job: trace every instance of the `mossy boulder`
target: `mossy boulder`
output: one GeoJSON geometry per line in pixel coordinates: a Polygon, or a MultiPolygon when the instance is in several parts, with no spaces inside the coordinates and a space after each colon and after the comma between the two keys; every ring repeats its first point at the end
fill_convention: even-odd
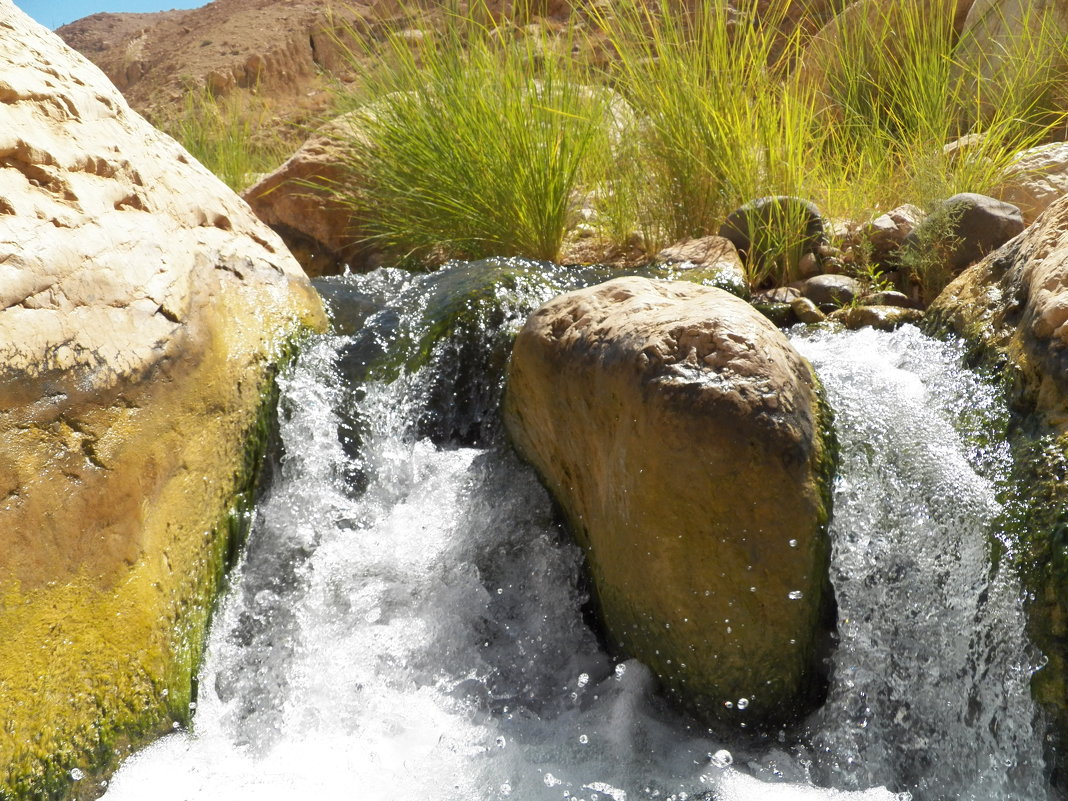
{"type": "Polygon", "coordinates": [[[537,469],[586,552],[597,603],[611,644],[648,664],[684,706],[709,721],[758,729],[794,721],[820,699],[820,649],[830,626],[833,602],[827,576],[829,547],[826,534],[835,451],[827,411],[811,368],[771,323],[745,302],[717,288],[631,277],[564,294],[537,309],[517,336],[510,365],[504,410],[505,424],[517,451],[537,469]]]}
{"type": "Polygon", "coordinates": [[[1008,434],[1015,457],[1015,492],[1005,500],[1007,528],[1014,539],[1021,573],[1032,599],[1029,605],[1029,631],[1049,663],[1035,674],[1032,687],[1036,698],[1055,723],[1056,737],[1052,759],[1063,783],[1066,762],[1063,755],[1068,738],[1068,485],[1065,480],[1068,457],[1068,196],[1053,203],[1028,230],[961,274],[939,296],[926,312],[925,325],[932,333],[952,333],[963,337],[971,348],[974,361],[994,371],[1001,378],[1017,417],[1008,434]]]}
{"type": "Polygon", "coordinates": [[[134,114],[99,71],[6,1],[0,0],[0,355],[0,721],[0,798],[54,798],[98,795],[100,781],[127,750],[187,719],[205,629],[235,531],[241,528],[269,410],[273,371],[302,331],[325,324],[317,296],[278,238],[252,216],[244,204],[175,143],[134,114]]]}

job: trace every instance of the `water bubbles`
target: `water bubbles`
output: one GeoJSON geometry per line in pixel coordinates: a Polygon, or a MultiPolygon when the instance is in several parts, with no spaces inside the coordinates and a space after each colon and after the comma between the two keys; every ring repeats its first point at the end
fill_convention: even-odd
{"type": "Polygon", "coordinates": [[[618,663],[614,669],[614,673],[616,680],[621,680],[625,674],[627,669],[626,665],[622,663],[618,663]]]}
{"type": "Polygon", "coordinates": [[[161,692],[161,698],[167,698],[169,694],[169,690],[168,688],[164,688],[161,692]]]}
{"type": "Polygon", "coordinates": [[[563,781],[554,776],[552,773],[544,773],[543,781],[546,786],[552,788],[561,785],[563,781]]]}
{"type": "Polygon", "coordinates": [[[78,781],[84,778],[84,773],[81,769],[77,768],[70,769],[70,776],[73,781],[78,781]]]}
{"type": "Polygon", "coordinates": [[[734,704],[732,701],[728,700],[724,702],[724,707],[728,709],[732,709],[734,708],[734,704]]]}
{"type": "Polygon", "coordinates": [[[500,785],[500,791],[503,796],[507,796],[511,795],[512,791],[512,786],[507,782],[500,785]]]}
{"type": "Polygon", "coordinates": [[[748,698],[743,697],[738,699],[737,704],[737,709],[743,710],[748,707],[750,702],[748,698]]]}
{"type": "Polygon", "coordinates": [[[584,688],[589,682],[590,678],[588,673],[583,672],[579,676],[577,680],[577,686],[580,688],[584,688]]]}
{"type": "Polygon", "coordinates": [[[505,748],[507,744],[506,738],[503,736],[497,736],[495,740],[495,744],[497,748],[505,748]]]}
{"type": "Polygon", "coordinates": [[[588,744],[589,740],[588,735],[584,734],[580,734],[578,738],[579,743],[584,745],[588,744]]]}
{"type": "Polygon", "coordinates": [[[722,769],[729,767],[733,762],[733,756],[729,750],[721,749],[710,755],[709,756],[710,763],[715,767],[722,769]]]}
{"type": "Polygon", "coordinates": [[[787,595],[788,599],[793,600],[799,600],[803,598],[803,592],[799,590],[792,590],[787,595]]]}
{"type": "Polygon", "coordinates": [[[798,540],[796,539],[790,539],[788,542],[789,547],[793,548],[797,548],[798,546],[798,540]]]}

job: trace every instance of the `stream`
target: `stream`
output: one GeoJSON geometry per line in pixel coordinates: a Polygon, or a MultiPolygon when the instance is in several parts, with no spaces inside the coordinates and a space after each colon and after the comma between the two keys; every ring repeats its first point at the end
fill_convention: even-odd
{"type": "Polygon", "coordinates": [[[425,276],[388,269],[319,283],[335,314],[336,333],[314,338],[280,379],[280,446],[248,540],[213,622],[192,723],[128,758],[103,795],[109,801],[177,801],[307,799],[470,801],[687,801],[886,801],[1039,801],[1056,798],[1046,785],[1041,729],[1027,686],[1042,657],[1027,642],[1019,581],[992,556],[992,542],[1008,553],[1014,544],[997,531],[999,487],[1008,479],[1009,451],[981,434],[1007,414],[996,391],[961,366],[961,350],[907,327],[893,333],[794,331],[794,344],[816,367],[836,416],[842,458],[834,498],[832,577],[838,604],[839,632],[827,702],[802,727],[749,743],[726,742],[664,703],[644,665],[608,655],[591,625],[580,550],[570,542],[536,476],[505,445],[496,414],[509,338],[534,307],[563,289],[595,279],[519,262],[494,262],[487,282],[479,265],[455,265],[425,276]],[[426,328],[459,309],[465,319],[428,349],[426,328]]]}

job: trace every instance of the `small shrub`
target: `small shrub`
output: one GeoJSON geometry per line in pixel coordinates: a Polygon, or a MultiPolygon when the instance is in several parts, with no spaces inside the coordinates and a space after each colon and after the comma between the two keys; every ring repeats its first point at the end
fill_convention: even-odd
{"type": "Polygon", "coordinates": [[[333,190],[365,223],[366,241],[388,251],[415,259],[512,255],[554,260],[576,213],[572,203],[586,176],[584,170],[594,150],[607,147],[607,93],[586,86],[570,59],[533,36],[517,38],[507,23],[479,22],[471,14],[450,19],[443,29],[414,39],[398,28],[387,30],[380,40],[364,40],[371,54],[350,51],[350,63],[362,71],[360,96],[346,99],[351,106],[363,102],[358,135],[349,142],[351,185],[333,190]],[[382,65],[369,71],[368,61],[382,65]]]}

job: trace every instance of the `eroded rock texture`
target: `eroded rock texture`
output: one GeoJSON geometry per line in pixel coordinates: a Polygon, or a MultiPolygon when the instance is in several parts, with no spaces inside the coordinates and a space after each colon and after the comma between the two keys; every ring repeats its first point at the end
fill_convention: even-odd
{"type": "Polygon", "coordinates": [[[829,486],[834,460],[827,417],[810,367],[772,324],[741,300],[723,291],[684,283],[622,278],[554,298],[531,316],[515,342],[505,404],[506,426],[518,451],[536,467],[587,552],[589,568],[609,638],[624,651],[649,664],[673,693],[704,718],[735,723],[779,725],[808,709],[818,694],[817,655],[831,598],[827,583],[829,486]]]}
{"type": "Polygon", "coordinates": [[[173,142],[135,114],[99,70],[16,9],[9,0],[0,0],[0,599],[0,720],[0,797],[39,797],[61,793],[73,766],[89,777],[109,766],[117,747],[187,716],[191,677],[227,544],[227,514],[255,468],[246,459],[274,367],[288,342],[304,327],[323,325],[321,306],[296,262],[245,204],[173,142]]]}

